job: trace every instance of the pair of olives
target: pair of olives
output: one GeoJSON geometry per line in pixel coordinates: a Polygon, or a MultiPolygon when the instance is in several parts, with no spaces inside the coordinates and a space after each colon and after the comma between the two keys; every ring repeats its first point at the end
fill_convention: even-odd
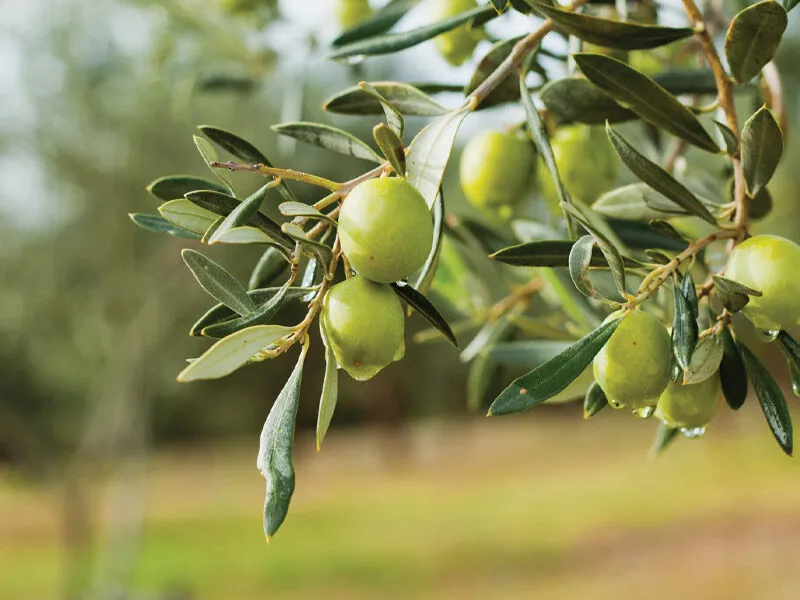
{"type": "Polygon", "coordinates": [[[666,328],[655,316],[637,309],[623,317],[610,339],[594,359],[593,367],[595,378],[605,394],[611,406],[635,410],[656,408],[656,416],[669,425],[675,427],[689,429],[704,427],[711,421],[720,404],[720,382],[718,374],[698,383],[686,385],[670,381],[670,369],[672,353],[670,338],[666,328]]]}
{"type": "Polygon", "coordinates": [[[361,381],[369,379],[393,361],[400,360],[404,354],[404,311],[398,296],[387,284],[404,279],[422,267],[430,251],[433,235],[432,218],[426,202],[417,189],[404,178],[392,177],[368,180],[355,187],[344,200],[338,222],[339,239],[343,253],[358,275],[332,287],[325,296],[322,314],[322,325],[339,366],[355,379],[361,381]]]}
{"type": "MultiPolygon", "coordinates": [[[[475,206],[483,210],[495,211],[517,205],[526,195],[534,180],[538,179],[540,194],[556,214],[559,200],[553,180],[543,161],[537,161],[534,149],[530,142],[510,133],[491,131],[476,136],[465,145],[460,164],[460,175],[462,190],[469,201],[475,206]]],[[[614,185],[619,165],[619,160],[601,128],[579,125],[558,128],[550,142],[562,181],[572,195],[587,202],[592,202],[614,185]]]]}

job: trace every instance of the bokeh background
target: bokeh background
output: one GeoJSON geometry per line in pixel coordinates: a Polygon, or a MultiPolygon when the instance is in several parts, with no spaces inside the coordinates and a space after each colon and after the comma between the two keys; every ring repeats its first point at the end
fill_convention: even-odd
{"type": "MultiPolygon", "coordinates": [[[[577,404],[545,408],[514,418],[488,420],[465,411],[465,367],[444,343],[410,344],[406,358],[364,385],[343,378],[334,426],[321,453],[314,451],[313,432],[322,364],[315,353],[306,369],[296,449],[297,489],[289,518],[274,541],[266,545],[260,523],[264,481],[255,469],[258,432],[293,362],[284,359],[244,370],[219,382],[179,385],[174,379],[185,357],[199,354],[206,344],[185,334],[209,302],[179,258],[185,242],[134,228],[127,212],[153,212],[157,204],[143,189],[153,178],[172,173],[206,174],[190,137],[198,123],[226,127],[257,143],[277,162],[340,180],[359,174],[359,162],[277,139],[268,125],[298,119],[330,122],[368,138],[372,121],[326,115],[319,107],[326,97],[363,79],[466,83],[475,63],[453,70],[427,45],[353,66],[324,61],[325,46],[337,33],[329,0],[265,1],[257,14],[230,15],[214,0],[32,0],[0,2],[0,598],[12,600],[55,598],[251,599],[260,598],[584,598],[796,598],[800,592],[800,485],[795,464],[779,452],[753,400],[738,415],[725,410],[703,438],[679,441],[657,460],[648,455],[654,424],[607,411],[586,423],[577,404]]],[[[776,209],[757,227],[800,239],[798,145],[790,127],[788,151],[771,187],[776,209]]],[[[779,59],[791,121],[797,123],[800,74],[797,14],[793,13],[779,59]]],[[[469,117],[457,145],[480,129],[514,124],[522,115],[512,106],[469,117]]],[[[259,250],[224,249],[213,256],[244,278],[259,250]]],[[[529,30],[532,19],[510,17],[492,26],[498,36],[529,30]]],[[[446,182],[452,209],[466,211],[453,171],[446,182]]],[[[779,367],[780,355],[764,345],[765,357],[779,367]]],[[[406,23],[425,20],[423,11],[414,11],[406,23]]],[[[242,175],[241,186],[257,185],[242,175]]]]}

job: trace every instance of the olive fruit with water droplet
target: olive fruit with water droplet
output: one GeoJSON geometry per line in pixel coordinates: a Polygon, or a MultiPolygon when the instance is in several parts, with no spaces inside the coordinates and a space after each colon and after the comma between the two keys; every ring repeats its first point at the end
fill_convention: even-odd
{"type": "Polygon", "coordinates": [[[425,200],[413,185],[403,178],[380,178],[369,180],[358,185],[348,194],[343,203],[338,222],[338,231],[342,250],[351,264],[360,275],[377,282],[388,283],[404,279],[422,267],[431,249],[433,233],[432,217],[425,200]]]}
{"type": "Polygon", "coordinates": [[[494,131],[489,131],[476,136],[467,143],[462,154],[460,164],[460,179],[462,190],[469,201],[478,208],[493,208],[518,204],[526,196],[535,164],[535,153],[531,143],[511,134],[494,131]]]}
{"type": "Polygon", "coordinates": [[[357,276],[333,286],[325,295],[322,313],[323,325],[338,365],[357,381],[368,380],[392,362],[401,359],[405,353],[404,336],[404,311],[399,298],[390,286],[376,283],[357,276]]]}
{"type": "Polygon", "coordinates": [[[800,316],[800,277],[796,274],[800,263],[800,246],[785,238],[773,235],[759,235],[748,239],[736,246],[731,253],[725,276],[748,287],[762,292],[762,296],[750,296],[749,302],[741,311],[759,329],[770,331],[774,330],[787,329],[798,323],[800,316]]]}
{"type": "Polygon", "coordinates": [[[595,378],[605,394],[611,406],[618,408],[628,408],[634,410],[656,405],[658,399],[670,380],[671,344],[667,330],[661,322],[651,314],[637,309],[624,317],[606,344],[595,357],[593,365],[595,378]]]}
{"type": "Polygon", "coordinates": [[[671,381],[659,398],[655,416],[671,427],[686,429],[693,429],[702,428],[708,425],[715,415],[721,403],[721,386],[719,376],[715,375],[701,382],[695,384],[685,385],[671,381]]]}

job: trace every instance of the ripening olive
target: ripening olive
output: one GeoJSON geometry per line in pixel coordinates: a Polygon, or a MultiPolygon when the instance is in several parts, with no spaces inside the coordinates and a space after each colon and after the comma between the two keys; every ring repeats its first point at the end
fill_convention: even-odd
{"type": "Polygon", "coordinates": [[[387,285],[379,284],[357,276],[333,286],[326,294],[322,313],[323,326],[338,365],[357,381],[368,380],[393,361],[400,360],[405,353],[404,336],[404,311],[397,294],[387,285]]]}
{"type": "Polygon", "coordinates": [[[388,283],[404,279],[417,270],[424,264],[432,245],[433,229],[432,217],[425,200],[415,187],[402,177],[370,179],[356,186],[344,200],[339,217],[338,228],[342,250],[353,267],[366,278],[381,283],[388,283]]]}
{"type": "MultiPolygon", "coordinates": [[[[483,35],[481,29],[472,29],[468,23],[439,35],[434,40],[435,45],[439,52],[447,62],[454,66],[459,66],[472,56],[473,51],[483,35]]],[[[431,20],[435,22],[447,19],[469,10],[476,8],[477,4],[475,0],[433,0],[431,11],[431,20]]]]}
{"type": "Polygon", "coordinates": [[[744,285],[761,292],[762,296],[750,296],[749,303],[741,310],[758,329],[770,331],[789,328],[798,323],[800,315],[800,279],[797,275],[797,270],[800,263],[800,246],[785,238],[773,235],[757,235],[739,244],[731,252],[725,276],[744,285]]]}
{"type": "Polygon", "coordinates": [[[670,338],[664,325],[652,314],[637,310],[623,317],[620,323],[606,344],[594,358],[594,372],[595,378],[613,407],[636,409],[654,406],[670,379],[671,345],[670,338]]]}
{"type": "MultiPolygon", "coordinates": [[[[551,140],[551,144],[561,178],[569,193],[586,203],[592,203],[601,195],[612,188],[616,178],[619,166],[619,160],[606,135],[602,128],[578,125],[558,128],[551,140]]],[[[543,161],[538,162],[540,194],[553,206],[557,206],[559,200],[554,183],[543,161]]]]}
{"type": "Polygon", "coordinates": [[[514,135],[500,132],[485,132],[470,140],[465,147],[460,160],[460,179],[463,192],[473,205],[480,208],[495,208],[501,206],[518,204],[526,195],[534,166],[535,153],[530,143],[514,135]]]}
{"type": "Polygon", "coordinates": [[[334,6],[337,22],[344,29],[349,29],[359,24],[373,14],[368,0],[335,0],[335,6],[334,6]]]}
{"type": "Polygon", "coordinates": [[[690,429],[704,427],[712,420],[721,402],[721,386],[719,377],[717,373],[710,378],[695,384],[685,385],[670,381],[666,388],[659,398],[655,416],[671,427],[690,429]]]}

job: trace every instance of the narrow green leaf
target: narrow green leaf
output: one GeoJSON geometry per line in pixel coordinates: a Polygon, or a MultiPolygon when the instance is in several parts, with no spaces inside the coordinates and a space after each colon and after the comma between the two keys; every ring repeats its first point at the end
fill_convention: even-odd
{"type": "Polygon", "coordinates": [[[731,22],[726,35],[724,49],[733,77],[740,83],[746,83],[760,73],[761,69],[772,59],[779,45],[788,22],[786,10],[778,3],[770,0],[766,0],[749,6],[737,14],[731,22]]]}
{"type": "Polygon", "coordinates": [[[758,358],[744,345],[740,343],[739,348],[749,378],[752,383],[769,426],[777,442],[786,454],[791,456],[793,451],[793,431],[791,417],[785,399],[778,385],[758,358]]]}
{"type": "Polygon", "coordinates": [[[329,428],[335,409],[338,397],[338,368],[334,353],[327,335],[324,325],[324,319],[319,318],[320,334],[324,344],[325,350],[325,370],[323,384],[319,404],[316,432],[316,445],[319,451],[329,428]]]}
{"type": "Polygon", "coordinates": [[[698,325],[690,304],[677,285],[674,288],[674,309],[672,339],[673,343],[673,351],[679,365],[684,371],[689,367],[698,339],[698,325]]]}
{"type": "Polygon", "coordinates": [[[508,366],[534,368],[539,366],[552,359],[569,348],[575,342],[571,341],[539,340],[526,340],[522,341],[510,341],[496,344],[488,351],[491,358],[497,362],[508,366]]]}
{"type": "MultiPolygon", "coordinates": [[[[202,125],[197,128],[214,142],[234,156],[246,162],[260,164],[270,167],[274,166],[265,155],[252,144],[231,132],[217,127],[206,125],[202,125]]],[[[291,201],[296,201],[297,197],[295,195],[285,182],[281,182],[277,189],[285,199],[291,201]]]]}
{"type": "Polygon", "coordinates": [[[289,264],[286,255],[275,248],[268,248],[264,252],[251,273],[248,285],[248,290],[253,290],[264,287],[285,271],[289,264]]]}
{"type": "Polygon", "coordinates": [[[445,169],[448,163],[456,135],[461,124],[469,111],[462,109],[444,115],[432,121],[419,132],[410,145],[406,158],[407,168],[407,179],[424,197],[429,207],[433,206],[440,188],[445,169]]]}
{"type": "Polygon", "coordinates": [[[772,177],[779,163],[783,150],[783,136],[779,125],[772,112],[764,106],[745,122],[742,132],[742,167],[750,196],[756,196],[766,185],[772,177]]]}
{"type": "MultiPolygon", "coordinates": [[[[402,113],[406,115],[427,116],[431,117],[444,115],[449,111],[417,88],[406,83],[387,81],[371,82],[371,87],[402,113]]],[[[323,105],[323,109],[329,112],[350,115],[375,115],[384,114],[384,108],[375,96],[369,94],[362,87],[356,86],[338,93],[326,101],[323,105]]]]}
{"type": "Polygon", "coordinates": [[[323,220],[335,225],[335,221],[312,206],[299,202],[285,202],[280,204],[278,208],[280,213],[285,216],[294,217],[306,217],[323,220]]]}
{"type": "Polygon", "coordinates": [[[681,282],[680,292],[686,299],[692,315],[696,319],[699,317],[699,308],[695,282],[689,270],[688,269],[681,282]]]}
{"type": "MultiPolygon", "coordinates": [[[[233,319],[238,318],[237,314],[225,305],[220,303],[215,305],[200,317],[191,328],[189,334],[191,336],[198,336],[202,335],[202,330],[212,325],[233,319]]],[[[271,287],[267,288],[249,289],[248,294],[256,305],[260,306],[266,303],[278,293],[283,293],[283,287],[271,287]]],[[[303,287],[291,287],[286,291],[285,301],[301,299],[311,289],[303,287]]]]}
{"type": "Polygon", "coordinates": [[[348,29],[333,40],[332,46],[337,47],[368,38],[374,37],[391,29],[419,0],[392,0],[371,16],[353,27],[348,29]]]}
{"type": "Polygon", "coordinates": [[[683,375],[683,385],[696,384],[706,380],[717,374],[724,354],[724,342],[715,335],[709,335],[699,341],[693,353],[691,361],[683,375]]]}
{"type": "Polygon", "coordinates": [[[738,410],[745,402],[748,390],[748,380],[745,366],[738,347],[729,329],[725,328],[721,335],[723,346],[723,356],[719,368],[723,394],[727,403],[734,410],[738,410]]]}
{"type": "Polygon", "coordinates": [[[606,128],[608,136],[615,150],[623,162],[639,179],[664,196],[675,202],[678,206],[712,224],[716,224],[714,217],[695,195],[657,164],[651,161],[638,151],[607,123],[606,128]]]}
{"type": "MultiPolygon", "coordinates": [[[[609,224],[617,235],[625,244],[628,248],[645,250],[650,249],[656,249],[679,252],[685,250],[686,246],[686,241],[681,238],[676,238],[671,235],[667,235],[658,230],[654,229],[648,224],[630,221],[616,220],[609,220],[609,224]]],[[[650,223],[656,222],[651,220],[650,223]]]]}
{"type": "Polygon", "coordinates": [[[666,45],[692,36],[694,32],[691,28],[675,28],[612,20],[569,11],[537,1],[526,0],[536,13],[551,19],[559,31],[576,37],[586,42],[606,47],[626,50],[649,49],[666,45]]]}
{"type": "Polygon", "coordinates": [[[503,317],[494,322],[491,332],[482,348],[471,362],[467,380],[467,407],[470,412],[475,412],[483,406],[490,388],[494,385],[500,370],[500,366],[491,356],[490,352],[496,343],[513,335],[514,329],[507,318],[503,317]]]}
{"type": "Polygon", "coordinates": [[[650,188],[646,183],[635,183],[611,190],[598,198],[592,205],[592,209],[606,217],[617,219],[646,222],[653,219],[664,219],[678,215],[687,214],[683,209],[650,188]],[[659,203],[658,208],[652,205],[655,197],[659,203]]]}
{"type": "MultiPolygon", "coordinates": [[[[468,84],[463,90],[463,94],[467,96],[471,93],[492,74],[509,55],[515,46],[524,36],[519,36],[495,43],[480,60],[468,84]]],[[[514,70],[482,101],[478,108],[480,110],[502,103],[516,100],[519,96],[519,86],[516,79],[518,71],[514,70]]]]}
{"type": "MultiPolygon", "coordinates": [[[[195,204],[221,216],[226,217],[240,205],[240,201],[232,196],[209,190],[200,190],[185,194],[185,198],[195,204]]],[[[276,243],[291,251],[294,247],[294,241],[283,232],[280,225],[262,213],[256,212],[251,219],[250,224],[264,232],[276,243]]]]}
{"type": "Polygon", "coordinates": [[[793,392],[795,396],[800,396],[800,344],[789,334],[785,331],[781,331],[777,338],[786,357],[790,371],[793,392]]]}
{"type": "Polygon", "coordinates": [[[545,401],[564,389],[581,374],[608,340],[619,324],[619,318],[607,321],[599,327],[576,342],[566,350],[552,359],[512,382],[495,400],[489,410],[489,415],[503,415],[523,411],[545,401]]]}
{"type": "Polygon", "coordinates": [[[457,348],[458,344],[454,335],[449,325],[436,308],[427,298],[412,287],[406,284],[392,283],[391,285],[395,292],[413,308],[421,314],[428,322],[442,333],[445,338],[457,348]]]}
{"type": "Polygon", "coordinates": [[[375,162],[382,163],[383,159],[367,144],[348,132],[328,125],[308,122],[289,122],[271,126],[271,129],[277,133],[341,154],[375,162]]]}
{"type": "Polygon", "coordinates": [[[553,80],[544,86],[539,92],[541,100],[547,109],[552,112],[560,124],[580,123],[590,125],[598,125],[607,122],[615,123],[636,119],[637,115],[618,104],[614,99],[584,77],[575,76],[553,80]]]}
{"type": "Polygon", "coordinates": [[[578,53],[572,56],[580,69],[589,80],[621,104],[646,121],[671,133],[702,149],[716,153],[719,149],[693,113],[671,94],[652,79],[619,60],[602,54],[578,53]]]}
{"type": "Polygon", "coordinates": [[[206,256],[196,251],[189,249],[183,249],[182,256],[184,261],[198,282],[210,295],[242,316],[250,314],[256,307],[244,288],[227,270],[206,256]]]}
{"type": "Polygon", "coordinates": [[[129,213],[128,216],[137,226],[148,231],[159,233],[167,233],[176,237],[187,239],[201,239],[202,235],[186,230],[171,223],[159,215],[152,215],[140,213],[129,213]]]}
{"type": "Polygon", "coordinates": [[[152,183],[147,186],[146,190],[155,197],[162,200],[167,201],[183,197],[186,193],[198,190],[213,190],[222,193],[227,193],[228,189],[224,186],[214,181],[199,177],[188,175],[173,175],[156,179],[152,183]]]}
{"type": "Polygon", "coordinates": [[[368,94],[376,99],[380,104],[383,109],[388,127],[396,133],[398,138],[402,140],[404,129],[404,119],[400,111],[376,89],[368,82],[363,81],[358,84],[361,89],[368,94]]]}
{"type": "Polygon", "coordinates": [[[577,290],[588,297],[595,297],[596,293],[588,273],[596,241],[594,237],[590,235],[585,235],[578,239],[573,245],[570,251],[569,258],[569,274],[577,290]]]}
{"type": "Polygon", "coordinates": [[[212,167],[211,164],[219,159],[218,154],[209,141],[199,136],[194,135],[193,139],[196,147],[210,169],[217,177],[221,181],[227,186],[228,190],[233,191],[233,186],[230,171],[226,169],[218,167],[212,167]]]}
{"type": "Polygon", "coordinates": [[[584,400],[583,413],[585,419],[589,419],[608,406],[608,401],[602,389],[598,383],[594,380],[588,389],[584,400]]]}
{"type": "Polygon", "coordinates": [[[303,368],[308,346],[303,346],[298,361],[272,407],[262,429],[256,467],[266,480],[265,504],[263,514],[264,531],[268,541],[277,531],[286,517],[295,486],[295,474],[292,462],[293,445],[297,411],[299,404],[303,368]]]}
{"type": "MultiPolygon", "coordinates": [[[[209,239],[209,245],[222,241],[221,237],[230,231],[248,224],[251,220],[259,211],[261,205],[264,199],[264,194],[255,193],[251,196],[242,202],[228,214],[209,239]]],[[[253,230],[264,236],[259,230],[253,230]]],[[[266,241],[272,241],[268,236],[266,241]]]]}
{"type": "Polygon", "coordinates": [[[727,154],[734,156],[739,152],[739,140],[735,133],[726,125],[720,122],[715,120],[714,123],[716,125],[720,132],[724,141],[727,154]]]}
{"type": "Polygon", "coordinates": [[[595,238],[597,244],[604,256],[608,264],[616,286],[621,296],[625,298],[626,290],[625,286],[626,280],[624,262],[620,253],[615,245],[607,236],[605,231],[601,231],[599,227],[586,215],[584,211],[579,210],[574,204],[570,205],[562,204],[562,210],[571,215],[595,238]]]}
{"type": "Polygon", "coordinates": [[[734,313],[739,311],[749,303],[749,296],[762,296],[761,292],[748,287],[719,275],[713,273],[712,277],[715,284],[716,295],[725,308],[734,313]]]}
{"type": "Polygon", "coordinates": [[[211,238],[205,243],[244,244],[263,244],[274,245],[274,240],[259,229],[249,226],[234,227],[226,230],[218,235],[215,234],[221,227],[223,223],[220,223],[217,229],[211,237],[214,238],[212,243],[211,238]]]}
{"type": "Polygon", "coordinates": [[[433,216],[433,244],[430,252],[424,264],[413,283],[413,287],[423,294],[428,292],[433,282],[441,253],[444,238],[445,218],[445,204],[443,191],[440,187],[439,193],[436,197],[431,211],[433,216]]]}
{"type": "Polygon", "coordinates": [[[393,53],[414,46],[455,28],[474,19],[485,21],[498,15],[492,6],[481,6],[441,21],[405,32],[384,34],[346,44],[334,49],[328,56],[332,59],[339,59],[393,53]]]}
{"type": "Polygon", "coordinates": [[[253,326],[267,324],[277,313],[283,306],[287,300],[287,295],[289,288],[288,282],[264,303],[256,308],[248,315],[237,317],[206,326],[201,331],[202,336],[214,338],[223,338],[239,331],[253,326]]]}
{"type": "Polygon", "coordinates": [[[373,128],[373,136],[383,155],[389,162],[396,173],[401,177],[405,177],[406,171],[406,157],[402,141],[394,131],[384,123],[380,123],[373,128]]]}
{"type": "Polygon", "coordinates": [[[189,382],[204,379],[215,379],[223,377],[243,366],[261,351],[277,340],[289,334],[294,330],[290,327],[271,325],[261,325],[239,331],[216,342],[201,356],[189,364],[178,376],[178,382],[189,382]]]}
{"type": "Polygon", "coordinates": [[[198,234],[202,236],[211,226],[217,219],[219,215],[200,207],[185,199],[176,199],[164,203],[158,209],[162,217],[171,223],[185,230],[198,234]]]}
{"type": "MultiPolygon", "coordinates": [[[[574,242],[570,240],[538,240],[501,249],[489,255],[491,258],[510,265],[532,267],[569,267],[569,256],[574,242]]],[[[599,248],[595,248],[592,253],[590,267],[608,267],[608,262],[599,248]]],[[[628,266],[636,266],[635,262],[622,260],[628,266]]]]}
{"type": "Polygon", "coordinates": [[[655,456],[659,454],[669,447],[679,434],[679,429],[667,425],[662,422],[659,422],[651,450],[651,454],[655,456]]]}
{"type": "Polygon", "coordinates": [[[312,254],[323,264],[329,264],[332,254],[331,248],[319,241],[309,238],[304,230],[294,223],[283,223],[282,230],[293,239],[301,244],[304,250],[312,254]]]}

